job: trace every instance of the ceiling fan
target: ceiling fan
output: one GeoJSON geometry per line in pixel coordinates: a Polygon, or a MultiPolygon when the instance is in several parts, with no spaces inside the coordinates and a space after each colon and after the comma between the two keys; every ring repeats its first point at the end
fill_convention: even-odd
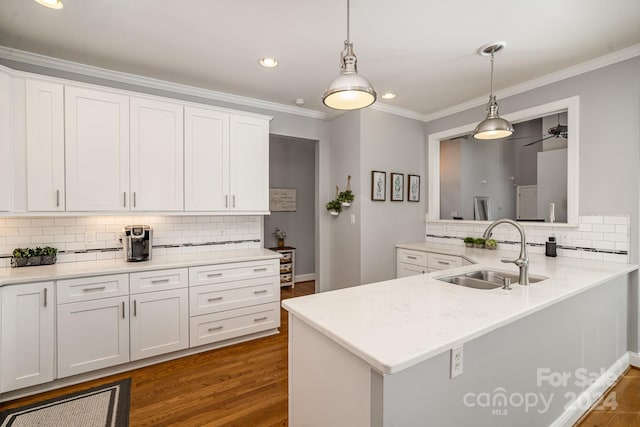
{"type": "MultiPolygon", "coordinates": [[[[547,134],[541,138],[534,141],[526,144],[522,146],[522,148],[530,146],[548,139],[553,138],[568,138],[568,126],[560,124],[560,114],[558,114],[558,124],[552,127],[547,130],[547,134]]],[[[511,138],[511,140],[521,139],[528,138],[532,138],[532,136],[526,136],[524,137],[511,138]]]]}

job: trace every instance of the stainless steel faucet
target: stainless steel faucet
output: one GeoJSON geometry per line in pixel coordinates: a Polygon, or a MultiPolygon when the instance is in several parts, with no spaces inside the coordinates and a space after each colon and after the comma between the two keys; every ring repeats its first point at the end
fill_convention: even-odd
{"type": "Polygon", "coordinates": [[[489,238],[493,229],[498,225],[504,223],[513,225],[518,231],[521,238],[521,243],[520,254],[518,258],[514,260],[500,260],[504,263],[513,263],[519,267],[519,284],[527,286],[529,285],[529,274],[528,276],[529,259],[527,251],[525,231],[519,223],[509,219],[499,219],[490,224],[484,232],[483,237],[485,240],[489,238]]]}

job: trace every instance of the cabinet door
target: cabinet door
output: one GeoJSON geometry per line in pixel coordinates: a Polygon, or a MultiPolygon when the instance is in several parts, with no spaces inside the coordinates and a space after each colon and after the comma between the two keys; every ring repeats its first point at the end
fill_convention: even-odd
{"type": "Polygon", "coordinates": [[[129,362],[129,338],[128,297],[124,296],[58,305],[57,310],[58,378],[64,377],[129,362]]]}
{"type": "Polygon", "coordinates": [[[251,211],[268,212],[269,208],[269,124],[267,120],[250,117],[232,115],[230,119],[230,184],[231,210],[240,211],[251,211]]]}
{"type": "Polygon", "coordinates": [[[427,272],[427,268],[416,265],[409,264],[397,262],[397,278],[408,277],[408,276],[419,275],[427,272]]]}
{"type": "Polygon", "coordinates": [[[188,288],[139,294],[130,296],[131,323],[130,321],[131,360],[137,360],[187,348],[189,344],[189,337],[188,288]]]}
{"type": "Polygon", "coordinates": [[[129,181],[129,97],[119,94],[70,86],[65,86],[65,145],[67,197],[66,206],[68,211],[116,211],[129,209],[128,201],[129,181]]]}
{"type": "Polygon", "coordinates": [[[8,286],[1,288],[2,308],[2,318],[0,358],[1,362],[0,383],[0,392],[4,392],[47,382],[54,380],[54,324],[53,281],[44,283],[26,284],[8,286]]]}
{"type": "Polygon", "coordinates": [[[178,104],[138,98],[130,98],[131,117],[130,148],[130,156],[131,166],[130,171],[131,209],[147,211],[176,211],[183,210],[183,107],[178,104]]]}
{"type": "Polygon", "coordinates": [[[32,211],[65,211],[64,160],[64,121],[63,86],[60,84],[35,80],[26,80],[26,132],[27,154],[27,210],[32,211]]]}
{"type": "Polygon", "coordinates": [[[14,103],[12,102],[13,84],[13,80],[11,76],[4,68],[0,67],[0,154],[0,189],[0,211],[11,211],[13,204],[12,200],[14,180],[13,179],[13,149],[14,143],[13,120],[13,113],[14,103]]]}
{"type": "Polygon", "coordinates": [[[227,210],[229,206],[229,114],[202,108],[185,107],[185,211],[212,211],[227,210]]]}

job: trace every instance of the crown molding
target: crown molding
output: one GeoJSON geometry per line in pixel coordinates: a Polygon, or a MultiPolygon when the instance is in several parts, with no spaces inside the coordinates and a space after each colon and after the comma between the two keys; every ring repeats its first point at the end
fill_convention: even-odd
{"type": "MultiPolygon", "coordinates": [[[[620,62],[633,58],[640,55],[640,43],[611,53],[604,56],[569,67],[501,90],[494,93],[497,98],[504,98],[523,93],[527,91],[548,85],[562,80],[592,71],[620,62]]],[[[423,121],[427,122],[454,114],[486,104],[489,98],[485,95],[423,116],[423,121]]]]}
{"type": "Polygon", "coordinates": [[[409,110],[397,107],[382,103],[377,102],[372,105],[369,108],[380,111],[399,116],[420,121],[425,121],[425,117],[423,114],[419,113],[409,110]]]}
{"type": "Polygon", "coordinates": [[[162,80],[144,76],[107,69],[74,62],[2,46],[0,46],[0,58],[52,69],[67,72],[123,83],[199,97],[212,100],[227,102],[235,104],[324,120],[326,119],[328,113],[268,101],[221,92],[196,87],[162,80]]]}

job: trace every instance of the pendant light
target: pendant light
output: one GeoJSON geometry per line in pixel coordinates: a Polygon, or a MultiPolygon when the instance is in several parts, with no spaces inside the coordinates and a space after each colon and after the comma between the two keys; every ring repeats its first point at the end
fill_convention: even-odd
{"type": "Polygon", "coordinates": [[[341,52],[340,75],[329,84],[322,97],[323,103],[328,107],[339,110],[354,110],[364,108],[372,104],[376,101],[376,93],[371,84],[367,79],[357,73],[357,59],[353,50],[353,44],[350,40],[349,13],[350,5],[350,0],[347,0],[347,39],[344,43],[344,50],[341,52]]]}
{"type": "Polygon", "coordinates": [[[506,46],[506,42],[495,42],[481,47],[477,52],[483,56],[490,56],[491,64],[491,74],[490,97],[487,106],[487,117],[477,125],[473,133],[473,138],[484,140],[505,138],[513,134],[514,129],[511,123],[504,119],[499,117],[498,110],[498,105],[493,94],[493,78],[494,58],[495,54],[506,46]]]}

